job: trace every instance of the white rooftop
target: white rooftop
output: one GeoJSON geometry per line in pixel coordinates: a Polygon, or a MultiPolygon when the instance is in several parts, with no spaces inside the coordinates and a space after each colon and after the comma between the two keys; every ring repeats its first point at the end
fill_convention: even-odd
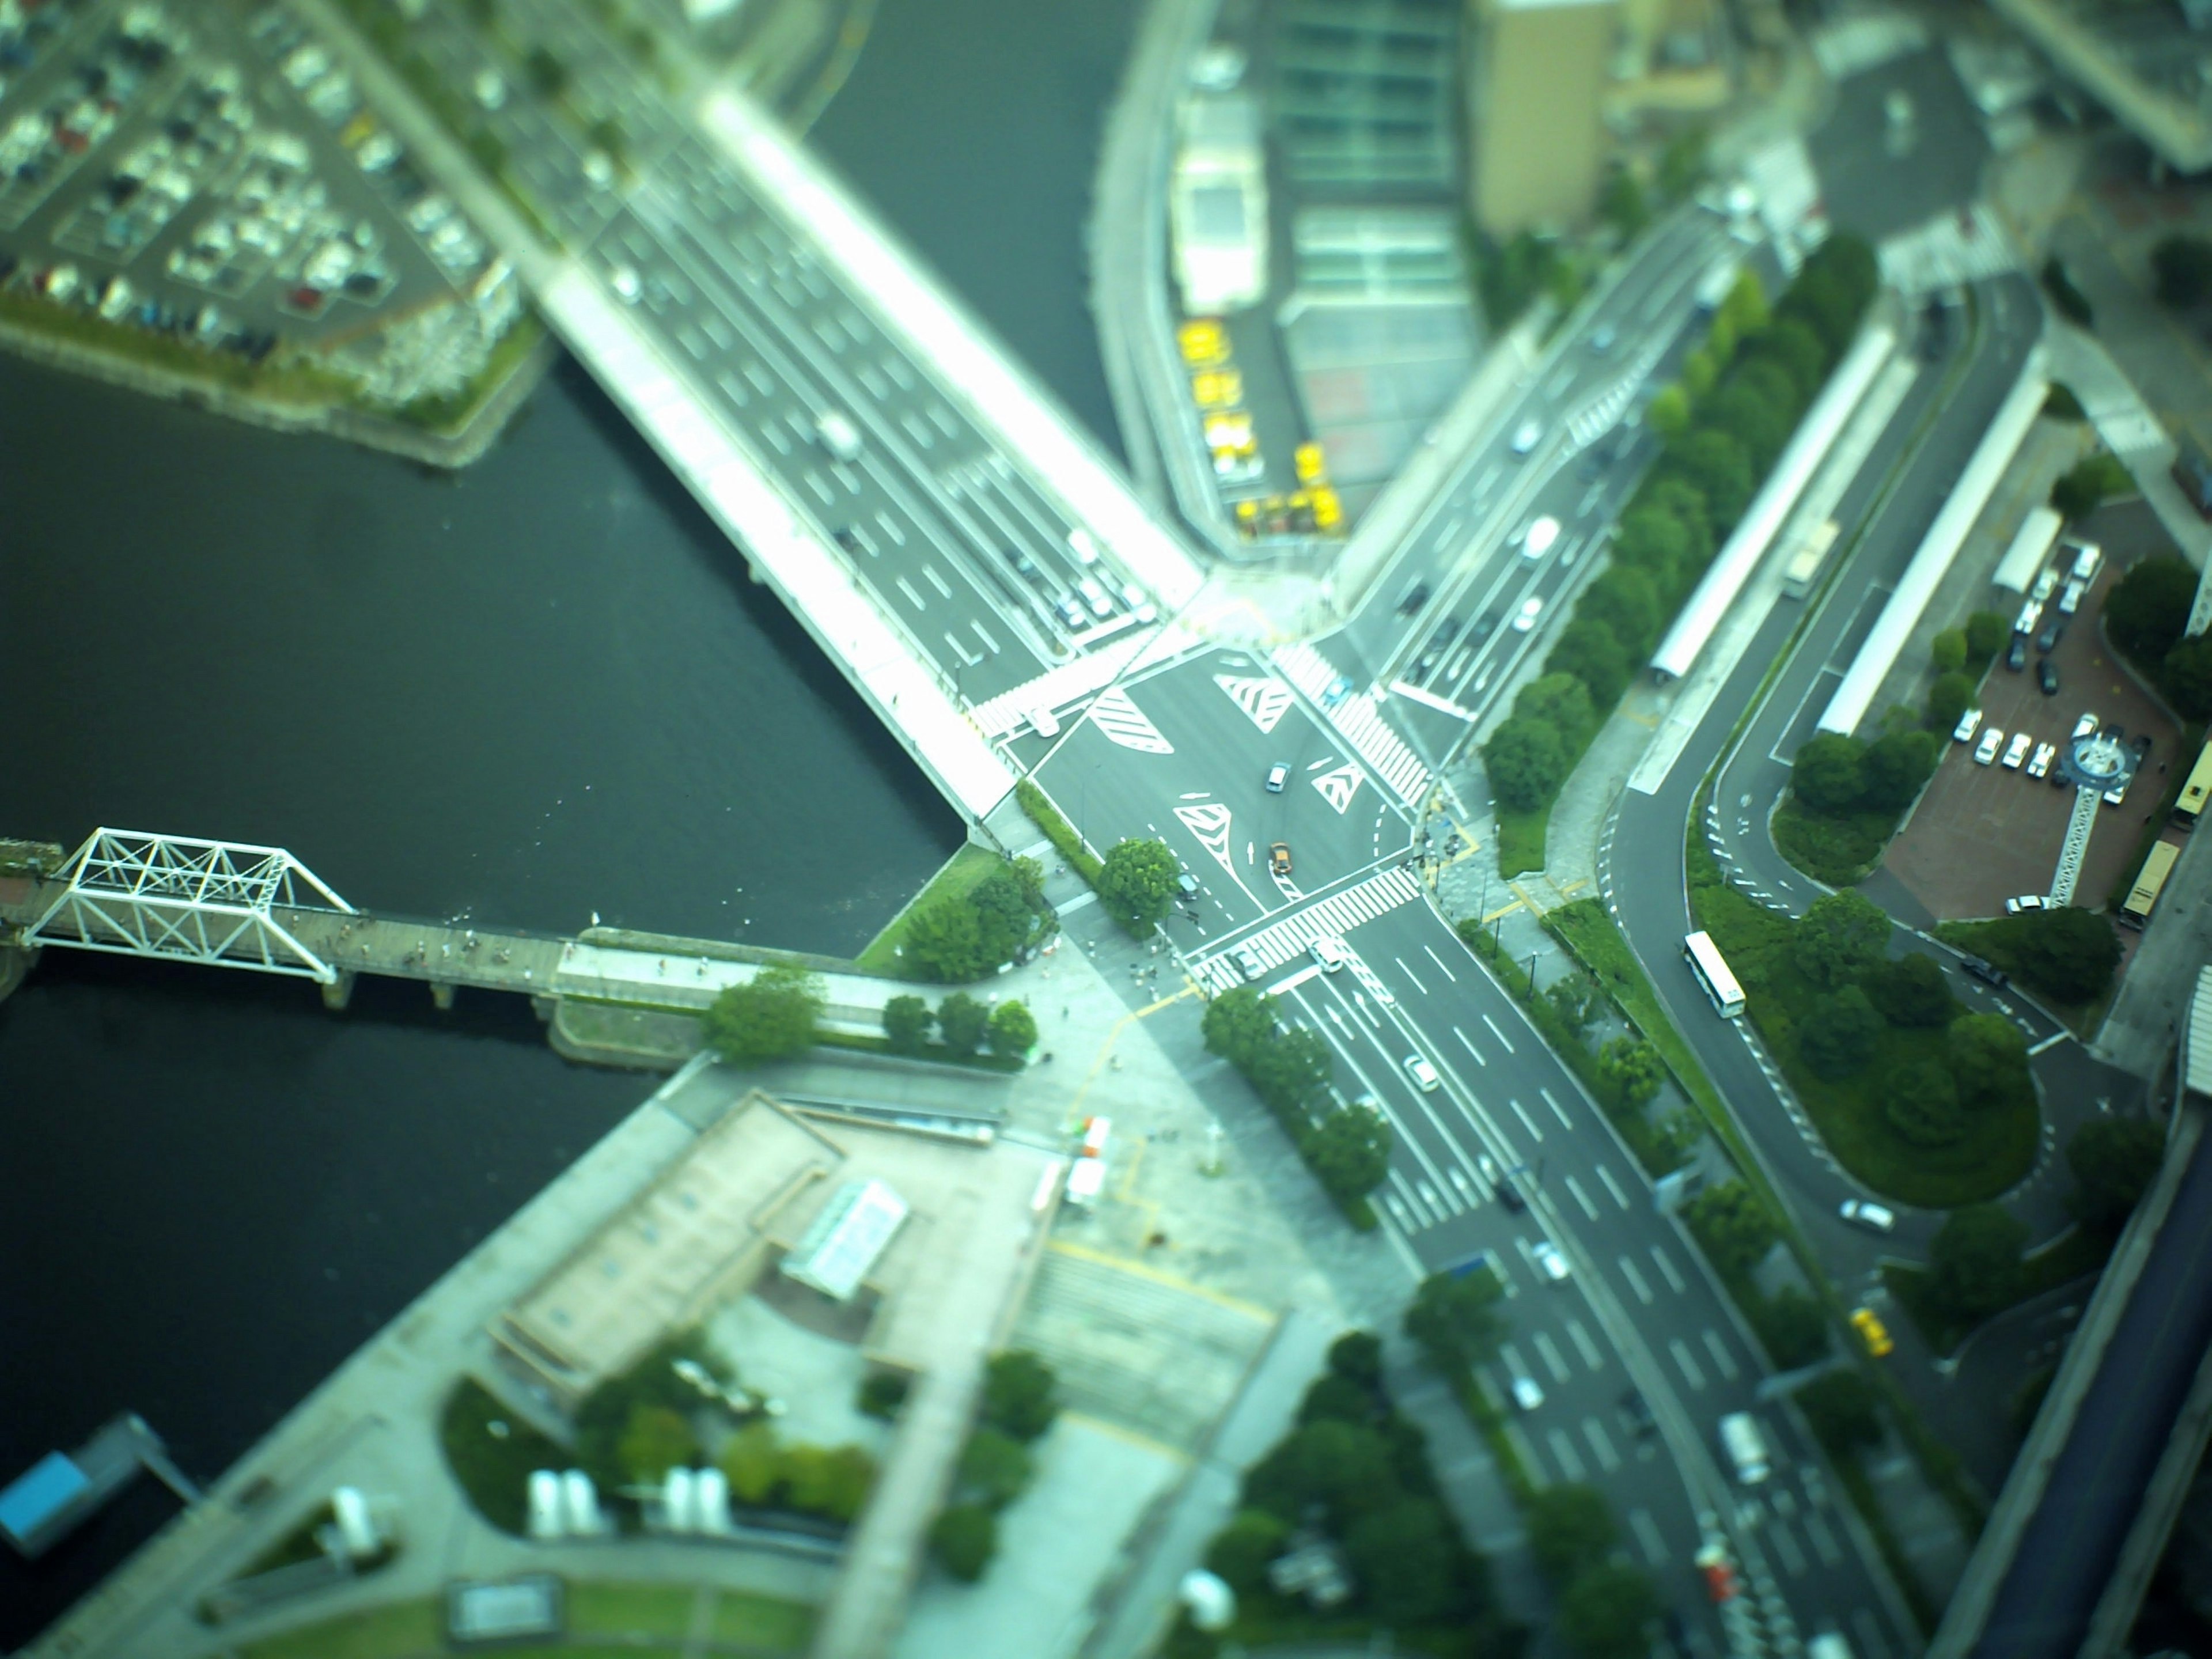
{"type": "Polygon", "coordinates": [[[886,1182],[872,1178],[847,1184],[826,1204],[781,1266],[784,1275],[841,1301],[850,1299],[908,1215],[908,1205],[886,1182]]]}

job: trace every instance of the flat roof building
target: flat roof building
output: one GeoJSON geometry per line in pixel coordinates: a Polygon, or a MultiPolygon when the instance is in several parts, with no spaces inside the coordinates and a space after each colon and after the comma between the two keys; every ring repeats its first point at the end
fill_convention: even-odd
{"type": "Polygon", "coordinates": [[[1479,228],[1501,240],[1531,229],[1563,229],[1585,219],[1595,207],[1607,155],[1601,105],[1620,17],[1620,0],[1472,0],[1468,84],[1470,203],[1479,228]]]}

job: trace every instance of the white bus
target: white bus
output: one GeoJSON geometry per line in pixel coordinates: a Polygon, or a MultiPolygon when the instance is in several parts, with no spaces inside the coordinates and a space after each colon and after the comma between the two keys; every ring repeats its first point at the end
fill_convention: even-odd
{"type": "Polygon", "coordinates": [[[1746,994],[1707,933],[1701,931],[1686,935],[1682,951],[1692,971],[1719,1012],[1725,1018],[1735,1018],[1743,1014],[1746,994]]]}

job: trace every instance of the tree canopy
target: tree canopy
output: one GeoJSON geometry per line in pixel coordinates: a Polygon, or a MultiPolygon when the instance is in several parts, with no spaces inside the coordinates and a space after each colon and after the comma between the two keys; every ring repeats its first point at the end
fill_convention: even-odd
{"type": "Polygon", "coordinates": [[[793,965],[775,964],[762,969],[750,981],[726,988],[710,1006],[702,1023],[707,1042],[723,1059],[734,1064],[752,1064],[797,1055],[812,1046],[824,1001],[823,983],[817,976],[793,965]]]}
{"type": "Polygon", "coordinates": [[[1816,811],[1834,812],[1847,811],[1856,805],[1864,789],[1863,763],[1866,746],[1852,737],[1836,733],[1820,733],[1808,740],[1798,750],[1792,761],[1791,787],[1798,801],[1816,811]]]}
{"type": "Polygon", "coordinates": [[[1462,1274],[1433,1273],[1423,1281],[1404,1316],[1405,1334],[1420,1346],[1438,1367],[1449,1372],[1489,1358],[1503,1338],[1505,1325],[1499,1308],[1504,1287],[1495,1273],[1483,1267],[1462,1274]]]}
{"type": "Polygon", "coordinates": [[[1861,982],[1874,1007],[1893,1024],[1910,1028],[1930,1028],[1948,1024],[1960,1007],[1951,991],[1942,967],[1932,957],[1914,951],[1901,957],[1876,963],[1865,971],[1861,982]]]}
{"type": "Polygon", "coordinates": [[[1960,1097],[1969,1107],[1989,1108],[2026,1098],[2033,1094],[2024,1034],[2009,1020],[1996,1013],[1967,1013],[1952,1021],[1947,1035],[1948,1054],[1960,1097]]]}
{"type": "Polygon", "coordinates": [[[1864,992],[1857,985],[1845,985],[1838,991],[1817,996],[1801,1020],[1797,1031],[1800,1051],[1808,1065],[1818,1076],[1835,1081],[1855,1074],[1872,1060],[1885,1023],[1864,992]]]}
{"type": "Polygon", "coordinates": [[[945,997],[939,1005],[937,1016],[941,1039],[946,1049],[954,1054],[965,1056],[975,1053],[988,1027],[990,1012],[987,1004],[964,993],[956,992],[945,997]]]}
{"type": "Polygon", "coordinates": [[[935,1018],[924,999],[918,995],[902,994],[890,998],[884,1006],[882,1020],[887,1041],[893,1052],[910,1055],[922,1054],[927,1045],[935,1018]]]}
{"type": "Polygon", "coordinates": [[[1610,1561],[1590,1566],[1570,1583],[1559,1599],[1558,1630],[1578,1659],[1645,1659],[1649,1648],[1648,1628],[1662,1612],[1662,1600],[1647,1575],[1627,1564],[1610,1561]]]}
{"type": "Polygon", "coordinates": [[[2103,618],[2108,635],[2118,648],[2146,665],[2158,665],[2180,639],[2193,603],[2197,582],[2197,572],[2184,560],[2170,554],[2142,558],[2129,567],[2112,585],[2104,604],[2103,618]]]}
{"type": "Polygon", "coordinates": [[[1035,1018],[1024,1002],[1018,1000],[1007,1000],[998,1005],[990,1016],[988,1032],[991,1047],[995,1053],[1010,1056],[1024,1055],[1035,1047],[1039,1034],[1035,1018]]]}
{"type": "Polygon", "coordinates": [[[1963,1137],[1966,1125],[1959,1101],[1957,1083],[1948,1067],[1930,1060],[1900,1066],[1887,1074],[1882,1092],[1882,1109],[1887,1121],[1898,1134],[1916,1146],[1934,1148],[1954,1144],[1963,1137]]]}
{"type": "Polygon", "coordinates": [[[994,1355],[987,1366],[982,1408],[982,1421],[1021,1442],[1033,1441],[1043,1434],[1057,1416],[1060,1408],[1056,1375],[1049,1364],[1031,1351],[1017,1349],[994,1355]]]}
{"type": "Polygon", "coordinates": [[[2075,1184],[2069,1202],[2075,1216],[2085,1226],[2106,1236],[2116,1235],[2124,1226],[2137,1201],[2156,1176],[2164,1154],[2166,1137],[2158,1124],[2143,1118],[2101,1116],[2085,1122],[2067,1143],[2066,1159],[2075,1184]]]}
{"type": "Polygon", "coordinates": [[[1817,985],[1838,987],[1883,957],[1891,929],[1890,919],[1876,904],[1854,890],[1829,893],[1814,901],[1797,925],[1793,936],[1793,959],[1801,971],[1817,985]]]}
{"type": "Polygon", "coordinates": [[[1996,1204],[1982,1204],[1955,1210],[1947,1218],[1929,1246],[1929,1291],[1942,1309],[1961,1324],[1975,1324],[2009,1304],[2019,1297],[2023,1278],[2021,1254],[2028,1236],[2027,1227],[1996,1204]]]}
{"type": "Polygon", "coordinates": [[[2081,908],[2070,906],[2030,913],[2016,919],[2019,941],[2014,951],[2017,969],[2032,983],[2067,1002],[2087,1002],[2102,994],[2118,966],[2121,952],[2118,938],[2106,917],[2081,908]]]}
{"type": "Polygon", "coordinates": [[[1178,890],[1181,868],[1165,842],[1151,839],[1125,839],[1107,851],[1096,886],[1102,902],[1124,927],[1139,934],[1149,933],[1167,913],[1178,890]]]}
{"type": "Polygon", "coordinates": [[[1717,1268],[1724,1274],[1747,1275],[1763,1260],[1779,1236],[1776,1223],[1752,1190],[1741,1181],[1729,1181],[1708,1188],[1691,1201],[1686,1212],[1687,1224],[1717,1268]]]}
{"type": "Polygon", "coordinates": [[[1605,1494],[1588,1485],[1567,1483],[1551,1486],[1532,1495],[1523,1512],[1530,1547],[1540,1571],[1553,1584],[1564,1584],[1589,1566],[1606,1559],[1620,1533],[1605,1494]]]}

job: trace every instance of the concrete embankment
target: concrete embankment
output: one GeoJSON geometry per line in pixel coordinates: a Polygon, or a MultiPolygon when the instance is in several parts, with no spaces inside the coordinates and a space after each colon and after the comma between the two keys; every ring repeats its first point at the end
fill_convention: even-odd
{"type": "Polygon", "coordinates": [[[3,1001],[23,981],[40,955],[38,949],[0,945],[0,1001],[3,1001]]]}

